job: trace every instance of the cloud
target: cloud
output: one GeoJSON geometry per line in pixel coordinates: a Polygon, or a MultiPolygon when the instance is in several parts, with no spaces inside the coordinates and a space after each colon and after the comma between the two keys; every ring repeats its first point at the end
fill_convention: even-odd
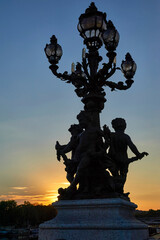
{"type": "Polygon", "coordinates": [[[56,190],[48,190],[45,192],[50,193],[54,193],[58,191],[56,190]]]}
{"type": "MultiPolygon", "coordinates": [[[[41,204],[42,203],[47,205],[52,203],[53,202],[57,200],[57,195],[58,195],[56,191],[52,190],[52,193],[49,189],[48,193],[42,194],[33,194],[29,193],[27,194],[21,193],[23,194],[17,194],[14,192],[9,192],[9,193],[4,195],[0,195],[0,201],[13,200],[14,200],[19,204],[23,204],[25,200],[26,201],[29,201],[31,203],[37,203],[41,204]]],[[[13,187],[14,189],[21,190],[26,189],[26,186],[25,188],[21,187],[13,187]]]]}
{"type": "Polygon", "coordinates": [[[29,187],[11,187],[12,189],[19,190],[24,190],[28,188],[29,187]]]}
{"type": "Polygon", "coordinates": [[[142,194],[144,193],[138,194],[137,193],[136,198],[139,200],[144,201],[148,202],[146,201],[155,202],[159,202],[160,196],[160,192],[156,191],[158,192],[146,193],[142,194]]]}
{"type": "Polygon", "coordinates": [[[65,185],[69,185],[69,182],[62,182],[61,184],[65,185]]]}
{"type": "Polygon", "coordinates": [[[54,182],[54,185],[59,185],[57,186],[65,185],[69,185],[71,183],[67,182],[54,182]]]}

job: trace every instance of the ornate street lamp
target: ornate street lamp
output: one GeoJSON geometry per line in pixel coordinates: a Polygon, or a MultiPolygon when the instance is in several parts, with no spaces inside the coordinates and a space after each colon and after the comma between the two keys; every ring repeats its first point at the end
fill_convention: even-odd
{"type": "Polygon", "coordinates": [[[85,104],[84,109],[88,111],[99,113],[104,107],[105,97],[104,86],[108,86],[112,91],[116,89],[123,90],[130,88],[134,81],[132,79],[135,73],[136,69],[136,65],[128,52],[125,61],[122,60],[121,69],[126,79],[125,83],[121,81],[117,83],[108,80],[115,72],[116,70],[120,70],[120,68],[116,66],[116,54],[115,50],[118,45],[119,41],[119,34],[112,22],[106,20],[106,13],[98,11],[93,1],[86,10],[84,14],[81,14],[77,28],[80,33],[88,50],[88,52],[83,48],[82,63],[77,63],[76,70],[74,68],[74,64],[72,64],[72,71],[70,75],[66,70],[64,73],[57,73],[58,67],[57,65],[62,55],[62,50],[61,46],[57,42],[57,38],[53,35],[50,40],[50,44],[47,44],[45,48],[45,52],[49,62],[51,63],[50,68],[55,76],[68,83],[72,83],[75,87],[75,91],[78,96],[82,98],[82,102],[85,104]],[[103,63],[102,69],[98,70],[99,63],[102,61],[102,57],[99,54],[98,49],[104,44],[107,51],[107,56],[109,59],[108,63],[103,63]]]}
{"type": "Polygon", "coordinates": [[[105,125],[101,129],[100,122],[100,112],[104,109],[105,97],[104,87],[108,86],[112,91],[116,89],[121,90],[129,89],[133,83],[133,77],[136,71],[136,64],[129,53],[126,54],[125,59],[122,61],[121,68],[116,67],[116,51],[119,41],[119,34],[112,22],[106,20],[106,14],[97,10],[95,4],[91,3],[84,13],[79,16],[78,29],[86,47],[82,51],[82,62],[76,64],[72,63],[71,68],[71,73],[66,72],[62,73],[58,73],[58,63],[62,55],[62,49],[54,35],[50,38],[50,44],[46,44],[45,51],[46,55],[51,65],[49,67],[55,76],[66,82],[74,85],[76,94],[84,104],[84,110],[77,115],[78,124],[72,124],[68,130],[71,135],[69,142],[63,146],[57,141],[55,146],[58,162],[63,158],[66,174],[66,178],[70,184],[68,188],[58,188],[58,200],[54,205],[58,211],[57,217],[41,225],[40,226],[39,240],[47,239],[51,240],[56,239],[89,239],[116,239],[134,239],[135,233],[138,239],[148,239],[148,226],[138,222],[133,216],[136,205],[129,202],[129,193],[124,193],[124,186],[127,176],[129,164],[148,155],[147,151],[140,153],[128,135],[124,132],[126,128],[126,121],[122,118],[116,118],[112,120],[112,126],[115,132],[111,132],[109,128],[105,125]],[[125,82],[120,81],[116,83],[108,80],[117,70],[121,70],[125,78],[125,82]],[[109,62],[101,64],[103,68],[99,69],[99,63],[103,60],[98,51],[104,45],[109,62]],[[127,151],[128,146],[133,153],[135,157],[128,158],[127,151]],[[70,158],[67,157],[69,152],[71,152],[70,158]]]}
{"type": "Polygon", "coordinates": [[[53,35],[50,40],[50,44],[47,44],[45,48],[45,52],[49,62],[51,63],[50,68],[55,76],[68,83],[72,83],[75,87],[75,91],[78,96],[82,98],[82,102],[84,103],[84,107],[85,111],[91,112],[95,122],[95,125],[100,126],[99,118],[99,114],[104,107],[105,97],[104,86],[110,87],[112,91],[116,89],[123,90],[130,88],[133,83],[132,79],[135,73],[136,69],[136,65],[130,55],[131,54],[126,54],[126,61],[123,61],[121,67],[123,73],[126,79],[125,84],[121,81],[117,83],[108,80],[115,72],[121,68],[116,67],[116,54],[115,50],[118,45],[119,41],[119,34],[112,22],[109,20],[107,23],[106,17],[106,13],[98,11],[93,1],[90,6],[86,10],[84,14],[81,14],[77,28],[80,33],[88,50],[88,52],[83,48],[82,63],[77,63],[76,70],[74,70],[74,64],[72,64],[72,71],[70,75],[66,70],[63,74],[57,72],[58,68],[57,65],[62,55],[62,50],[61,46],[57,42],[57,38],[53,35]],[[102,57],[99,54],[98,49],[104,44],[107,51],[107,56],[109,59],[108,63],[103,63],[102,69],[98,70],[99,63],[102,61],[102,57]]]}
{"type": "MultiPolygon", "coordinates": [[[[91,127],[90,132],[94,131],[93,138],[87,138],[90,140],[85,140],[84,145],[88,143],[88,145],[85,150],[86,158],[92,159],[103,159],[104,163],[106,160],[105,152],[106,150],[103,143],[105,136],[98,137],[98,144],[95,139],[98,130],[101,135],[102,131],[100,125],[100,112],[103,110],[105,101],[106,101],[105,96],[104,87],[108,86],[112,91],[116,89],[121,90],[125,90],[130,88],[134,82],[133,79],[136,69],[136,65],[129,53],[126,54],[125,61],[122,61],[121,68],[116,67],[116,52],[115,52],[119,42],[119,34],[112,22],[106,20],[106,14],[102,12],[98,11],[94,3],[90,3],[90,7],[86,9],[85,13],[80,15],[77,29],[84,40],[87,50],[84,48],[82,51],[82,62],[75,65],[72,62],[71,73],[66,72],[62,73],[58,73],[58,63],[62,55],[62,48],[57,42],[57,38],[53,35],[50,40],[50,44],[46,44],[45,51],[46,55],[51,65],[49,67],[55,76],[66,82],[74,85],[77,96],[83,99],[80,100],[84,103],[84,110],[77,117],[79,125],[75,127],[75,131],[84,131],[86,122],[91,127]],[[126,79],[125,82],[120,81],[117,83],[109,81],[109,78],[115,74],[116,70],[121,70],[126,79]],[[107,51],[106,54],[108,58],[108,62],[102,64],[103,68],[99,69],[99,64],[102,60],[102,58],[99,54],[99,49],[104,45],[107,51]],[[93,155],[93,150],[91,145],[95,145],[94,149],[95,153],[93,155]],[[80,125],[80,129],[78,129],[80,125]]],[[[95,169],[101,166],[95,165],[99,162],[96,160],[92,169],[92,179],[96,176],[100,179],[101,171],[107,174],[105,168],[100,170],[95,173],[95,169]]],[[[57,154],[59,160],[61,155],[67,161],[65,154],[61,150],[59,143],[56,146],[57,151],[61,151],[57,154]]],[[[79,172],[77,172],[75,179],[71,185],[72,186],[76,186],[79,172]]],[[[63,196],[64,192],[60,193],[60,199],[70,198],[70,194],[65,197],[63,196]]],[[[82,156],[80,156],[82,149],[79,153],[79,158],[82,158],[80,161],[84,162],[82,156]]],[[[67,179],[74,179],[73,172],[71,177],[70,175],[67,179]]],[[[72,144],[67,147],[70,149],[72,144]]],[[[71,143],[75,138],[71,139],[71,143]]],[[[126,181],[121,179],[123,183],[126,181]]],[[[63,151],[68,152],[68,149],[63,151]]],[[[98,183],[102,187],[100,183],[98,183]]]]}

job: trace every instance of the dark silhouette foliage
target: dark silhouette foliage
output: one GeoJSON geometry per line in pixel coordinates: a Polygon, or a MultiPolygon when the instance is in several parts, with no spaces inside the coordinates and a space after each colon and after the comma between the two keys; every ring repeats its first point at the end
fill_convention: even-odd
{"type": "Polygon", "coordinates": [[[136,217],[160,217],[160,209],[157,210],[149,209],[149,211],[141,211],[137,210],[136,213],[136,217]]]}
{"type": "Polygon", "coordinates": [[[41,223],[45,221],[49,220],[55,217],[57,213],[56,212],[55,208],[51,205],[46,206],[44,205],[38,205],[32,204],[26,200],[23,205],[22,203],[21,205],[17,205],[16,201],[12,200],[7,200],[9,201],[1,201],[0,204],[0,226],[9,226],[22,227],[37,226],[41,223]]]}

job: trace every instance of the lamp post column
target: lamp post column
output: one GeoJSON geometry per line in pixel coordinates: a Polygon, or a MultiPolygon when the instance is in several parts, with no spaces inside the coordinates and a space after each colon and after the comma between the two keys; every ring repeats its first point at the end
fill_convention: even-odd
{"type": "Polygon", "coordinates": [[[100,128],[100,114],[104,107],[104,104],[106,100],[104,97],[105,96],[93,94],[91,95],[90,93],[90,95],[82,99],[82,101],[84,104],[84,110],[89,113],[92,119],[92,122],[94,126],[100,128]]]}

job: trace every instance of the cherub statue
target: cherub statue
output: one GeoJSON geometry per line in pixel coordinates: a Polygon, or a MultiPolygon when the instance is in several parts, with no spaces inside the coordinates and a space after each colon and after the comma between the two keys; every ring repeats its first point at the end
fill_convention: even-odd
{"type": "Polygon", "coordinates": [[[111,172],[115,179],[117,179],[118,192],[122,193],[123,195],[124,191],[123,188],[126,181],[128,171],[128,167],[131,162],[141,159],[145,156],[149,155],[147,154],[149,153],[145,152],[140,153],[137,148],[132,141],[130,137],[126,134],[124,132],[126,128],[126,121],[122,118],[117,118],[113,120],[112,121],[112,126],[115,131],[110,134],[110,145],[108,153],[109,157],[113,160],[115,164],[115,168],[110,169],[111,172]],[[131,151],[136,155],[132,158],[128,158],[127,149],[129,147],[131,151]]]}
{"type": "Polygon", "coordinates": [[[67,179],[70,183],[72,182],[74,178],[74,174],[76,173],[78,163],[74,157],[75,152],[77,147],[79,143],[80,134],[84,131],[83,130],[78,124],[72,124],[68,130],[71,134],[71,137],[69,143],[65,145],[60,145],[58,141],[57,140],[56,145],[55,147],[57,151],[57,158],[59,162],[61,158],[62,157],[66,166],[65,170],[67,173],[67,179]],[[71,159],[68,159],[66,155],[67,152],[71,152],[71,159]]]}
{"type": "MultiPolygon", "coordinates": [[[[91,178],[98,182],[101,177],[96,179],[96,176],[98,176],[98,174],[102,174],[106,181],[107,178],[107,182],[104,182],[100,184],[104,186],[107,185],[110,187],[111,191],[113,191],[112,180],[111,182],[111,177],[108,172],[104,169],[101,168],[101,170],[95,168],[95,166],[100,166],[100,161],[98,160],[102,158],[105,153],[105,148],[102,147],[103,143],[102,138],[103,134],[102,130],[98,127],[94,126],[91,114],[89,112],[81,111],[77,116],[77,118],[79,122],[80,127],[84,129],[84,130],[80,136],[79,140],[79,144],[77,146],[75,150],[74,156],[73,158],[74,162],[78,162],[77,170],[74,178],[71,184],[67,190],[67,191],[71,191],[75,189],[77,185],[78,183],[80,187],[83,185],[83,192],[87,193],[88,192],[91,185],[93,189],[93,181],[89,182],[89,178],[91,178]],[[95,175],[91,177],[91,174],[92,170],[90,169],[93,169],[95,175]]],[[[101,186],[97,190],[95,186],[95,192],[101,191],[100,190],[101,186]]]]}

